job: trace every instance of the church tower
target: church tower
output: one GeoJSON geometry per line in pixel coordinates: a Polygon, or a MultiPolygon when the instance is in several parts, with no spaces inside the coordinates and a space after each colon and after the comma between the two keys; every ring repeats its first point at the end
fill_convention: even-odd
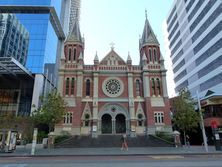
{"type": "Polygon", "coordinates": [[[80,32],[79,21],[77,18],[72,25],[72,27],[67,36],[66,40],[64,41],[64,45],[63,52],[61,58],[59,72],[59,91],[62,95],[67,103],[68,106],[66,115],[64,116],[64,120],[63,125],[57,125],[57,130],[62,131],[63,131],[65,127],[65,131],[70,131],[71,128],[75,135],[76,134],[80,134],[79,125],[80,127],[81,121],[81,112],[82,104],[81,99],[82,101],[83,77],[84,55],[84,37],[83,39],[80,32]]]}
{"type": "Polygon", "coordinates": [[[168,126],[171,130],[171,122],[169,114],[170,109],[166,81],[166,70],[164,66],[164,61],[160,51],[160,46],[158,41],[147,18],[147,10],[146,12],[145,23],[142,36],[139,41],[140,57],[140,65],[142,68],[143,87],[145,104],[145,109],[147,117],[147,129],[148,133],[153,133],[158,127],[161,131],[162,126],[155,126],[159,123],[157,119],[164,117],[165,121],[164,122],[166,127],[168,126]]]}

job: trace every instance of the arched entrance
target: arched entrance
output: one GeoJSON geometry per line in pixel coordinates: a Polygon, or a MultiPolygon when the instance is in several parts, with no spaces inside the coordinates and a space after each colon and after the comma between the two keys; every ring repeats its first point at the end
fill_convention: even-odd
{"type": "Polygon", "coordinates": [[[101,125],[102,129],[100,130],[102,130],[102,134],[111,133],[112,133],[112,117],[108,114],[104,114],[102,117],[102,127],[101,125]]]}
{"type": "Polygon", "coordinates": [[[123,114],[120,114],[116,115],[116,120],[115,118],[116,122],[116,133],[126,133],[126,119],[124,115],[123,114]]]}
{"type": "Polygon", "coordinates": [[[129,114],[126,108],[121,105],[113,103],[112,104],[108,103],[103,106],[98,114],[98,134],[108,134],[124,133],[128,134],[131,132],[129,131],[130,127],[129,114]]]}

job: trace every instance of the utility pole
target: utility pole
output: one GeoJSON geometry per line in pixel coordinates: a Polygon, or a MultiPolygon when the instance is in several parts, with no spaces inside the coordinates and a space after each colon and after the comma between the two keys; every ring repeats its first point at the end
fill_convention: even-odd
{"type": "Polygon", "coordinates": [[[204,143],[205,151],[208,152],[208,147],[206,135],[205,130],[203,118],[203,115],[202,114],[200,101],[198,91],[196,93],[197,95],[198,105],[200,117],[200,121],[201,125],[202,133],[204,143]]]}

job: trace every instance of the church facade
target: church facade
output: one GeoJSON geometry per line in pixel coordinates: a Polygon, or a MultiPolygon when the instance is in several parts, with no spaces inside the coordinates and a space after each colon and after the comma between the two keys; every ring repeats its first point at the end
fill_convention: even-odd
{"type": "Polygon", "coordinates": [[[78,20],[74,22],[73,27],[64,43],[64,50],[61,58],[59,70],[59,81],[58,90],[67,103],[67,112],[62,123],[55,126],[55,134],[58,135],[67,132],[73,135],[91,135],[95,137],[102,134],[116,134],[125,133],[131,136],[153,134],[157,131],[163,131],[170,132],[172,131],[170,115],[170,107],[167,90],[166,79],[166,70],[164,66],[164,61],[160,51],[159,43],[155,36],[147,18],[146,18],[142,37],[139,41],[140,52],[137,54],[140,61],[139,65],[132,65],[132,61],[129,54],[127,60],[123,60],[112,47],[110,51],[101,61],[96,54],[93,65],[86,65],[84,62],[84,40],[81,36],[78,20]]]}

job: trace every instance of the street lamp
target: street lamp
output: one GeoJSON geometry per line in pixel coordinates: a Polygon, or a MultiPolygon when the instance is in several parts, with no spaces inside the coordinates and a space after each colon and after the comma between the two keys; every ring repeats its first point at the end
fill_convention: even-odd
{"type": "Polygon", "coordinates": [[[200,101],[198,91],[196,93],[197,95],[198,105],[200,117],[200,121],[201,125],[202,133],[204,143],[205,151],[208,152],[208,147],[206,135],[205,130],[203,119],[203,115],[202,114],[200,101]]]}

